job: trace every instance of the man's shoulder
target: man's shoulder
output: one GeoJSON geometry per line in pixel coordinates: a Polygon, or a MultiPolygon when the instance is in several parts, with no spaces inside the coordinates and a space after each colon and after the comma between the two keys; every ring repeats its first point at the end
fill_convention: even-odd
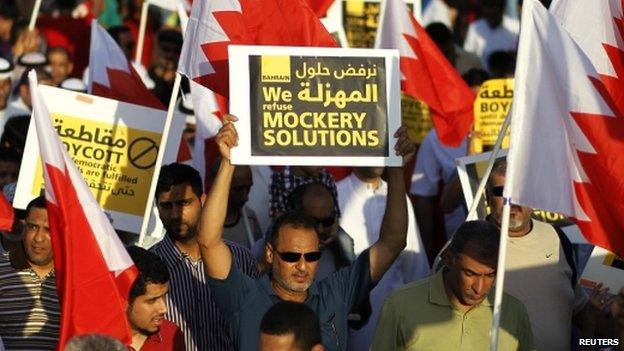
{"type": "Polygon", "coordinates": [[[430,284],[431,276],[423,279],[407,284],[402,287],[391,293],[387,299],[390,303],[399,304],[407,303],[412,304],[417,304],[422,303],[428,300],[430,284]]]}

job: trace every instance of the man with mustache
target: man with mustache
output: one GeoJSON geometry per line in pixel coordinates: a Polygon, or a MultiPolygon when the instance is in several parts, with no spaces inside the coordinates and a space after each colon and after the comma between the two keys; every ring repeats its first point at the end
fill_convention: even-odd
{"type": "MultiPolygon", "coordinates": [[[[223,225],[227,210],[228,192],[235,168],[230,162],[230,149],[238,144],[238,135],[232,123],[236,118],[227,114],[224,118],[224,124],[216,138],[223,160],[202,212],[198,241],[210,288],[223,314],[229,317],[235,338],[239,341],[238,350],[258,350],[261,319],[267,310],[279,301],[290,301],[304,303],[316,313],[320,321],[323,346],[328,350],[346,350],[347,328],[347,316],[350,310],[365,299],[374,285],[380,280],[406,245],[407,213],[402,167],[389,167],[387,204],[378,240],[358,257],[354,263],[319,281],[315,281],[316,272],[321,255],[316,220],[302,212],[287,212],[275,220],[269,242],[265,245],[265,257],[272,270],[258,280],[244,275],[232,261],[232,250],[222,241],[223,225]]],[[[409,141],[405,128],[400,128],[394,135],[396,142],[394,150],[396,154],[408,158],[414,154],[415,146],[409,141]]]]}
{"type": "MultiPolygon", "coordinates": [[[[592,292],[591,301],[583,289],[577,282],[579,278],[570,242],[564,233],[555,229],[552,225],[531,218],[533,209],[513,204],[510,209],[509,240],[507,247],[505,292],[517,297],[527,308],[535,338],[535,344],[539,350],[570,350],[571,331],[573,323],[584,328],[601,329],[604,322],[599,319],[600,310],[606,306],[607,301],[602,295],[607,291],[599,287],[592,292]]],[[[486,189],[487,202],[492,210],[487,220],[499,227],[502,220],[503,202],[502,192],[505,181],[507,163],[504,158],[495,162],[486,189]]]]}
{"type": "Polygon", "coordinates": [[[4,342],[6,349],[54,350],[58,341],[60,317],[60,308],[56,286],[51,238],[45,197],[41,196],[31,201],[27,206],[25,223],[21,247],[13,249],[0,255],[0,313],[0,337],[4,342]]]}

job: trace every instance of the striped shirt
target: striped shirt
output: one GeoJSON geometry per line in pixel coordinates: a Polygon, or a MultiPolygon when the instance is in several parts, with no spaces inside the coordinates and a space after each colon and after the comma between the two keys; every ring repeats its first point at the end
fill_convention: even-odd
{"type": "MultiPolygon", "coordinates": [[[[222,316],[213,298],[207,282],[207,276],[202,260],[195,262],[189,256],[178,249],[167,234],[162,241],[153,246],[150,250],[161,258],[167,266],[170,274],[170,289],[167,295],[168,312],[166,318],[179,326],[184,334],[187,351],[227,351],[236,349],[228,322],[222,316]]],[[[232,252],[235,265],[248,276],[254,278],[258,276],[256,262],[248,250],[235,244],[227,243],[232,252]]]]}
{"type": "Polygon", "coordinates": [[[0,337],[3,341],[7,350],[55,350],[59,335],[60,309],[53,270],[46,277],[40,278],[31,267],[23,269],[16,268],[15,262],[10,259],[10,253],[6,252],[0,255],[0,337]]]}

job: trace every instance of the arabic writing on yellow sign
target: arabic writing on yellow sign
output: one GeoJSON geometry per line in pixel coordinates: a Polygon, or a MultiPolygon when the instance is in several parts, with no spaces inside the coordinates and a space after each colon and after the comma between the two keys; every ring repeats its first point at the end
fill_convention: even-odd
{"type": "MultiPolygon", "coordinates": [[[[485,148],[492,147],[495,143],[503,123],[510,109],[513,98],[513,79],[495,79],[484,82],[480,89],[474,104],[474,114],[475,122],[474,129],[476,137],[473,140],[473,145],[475,152],[482,152],[485,148]]],[[[510,129],[508,129],[503,142],[502,147],[507,148],[509,144],[509,139],[510,129]]]]}
{"type": "MultiPolygon", "coordinates": [[[[104,209],[135,215],[142,215],[149,195],[149,189],[161,135],[157,133],[79,118],[57,114],[53,114],[54,126],[69,154],[72,158],[95,197],[104,209]]],[[[42,168],[40,159],[37,165],[35,179],[32,190],[32,195],[37,195],[43,186],[42,168]]]]}
{"type": "Polygon", "coordinates": [[[381,130],[373,126],[385,126],[385,120],[380,124],[373,119],[385,118],[385,114],[377,116],[372,112],[380,110],[377,106],[385,95],[385,77],[380,75],[380,67],[384,66],[383,58],[337,57],[298,57],[265,55],[253,59],[254,65],[260,63],[260,85],[252,88],[257,104],[258,112],[262,116],[257,127],[261,134],[260,140],[252,139],[252,143],[258,143],[258,149],[265,149],[267,154],[281,148],[301,147],[361,147],[381,147],[381,130]]]}

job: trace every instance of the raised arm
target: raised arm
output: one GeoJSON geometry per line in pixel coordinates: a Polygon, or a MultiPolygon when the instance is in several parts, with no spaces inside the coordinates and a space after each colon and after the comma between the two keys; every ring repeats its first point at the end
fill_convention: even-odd
{"type": "MultiPolygon", "coordinates": [[[[399,254],[406,247],[406,241],[408,222],[407,208],[405,186],[402,167],[387,167],[388,190],[387,203],[380,230],[379,240],[371,246],[369,254],[370,256],[370,266],[371,278],[373,282],[378,282],[392,264],[399,254]]],[[[415,151],[415,145],[409,140],[405,129],[402,126],[395,134],[397,141],[395,145],[395,153],[404,157],[404,163],[412,157],[415,151]]]]}
{"type": "Polygon", "coordinates": [[[237,144],[238,137],[234,126],[231,122],[236,120],[235,116],[225,115],[223,125],[216,137],[216,142],[219,148],[222,158],[219,169],[202,209],[198,237],[197,239],[204,265],[209,276],[216,279],[224,279],[228,276],[232,263],[232,254],[229,247],[222,241],[223,227],[227,211],[228,198],[234,167],[230,162],[230,149],[237,144]]]}

